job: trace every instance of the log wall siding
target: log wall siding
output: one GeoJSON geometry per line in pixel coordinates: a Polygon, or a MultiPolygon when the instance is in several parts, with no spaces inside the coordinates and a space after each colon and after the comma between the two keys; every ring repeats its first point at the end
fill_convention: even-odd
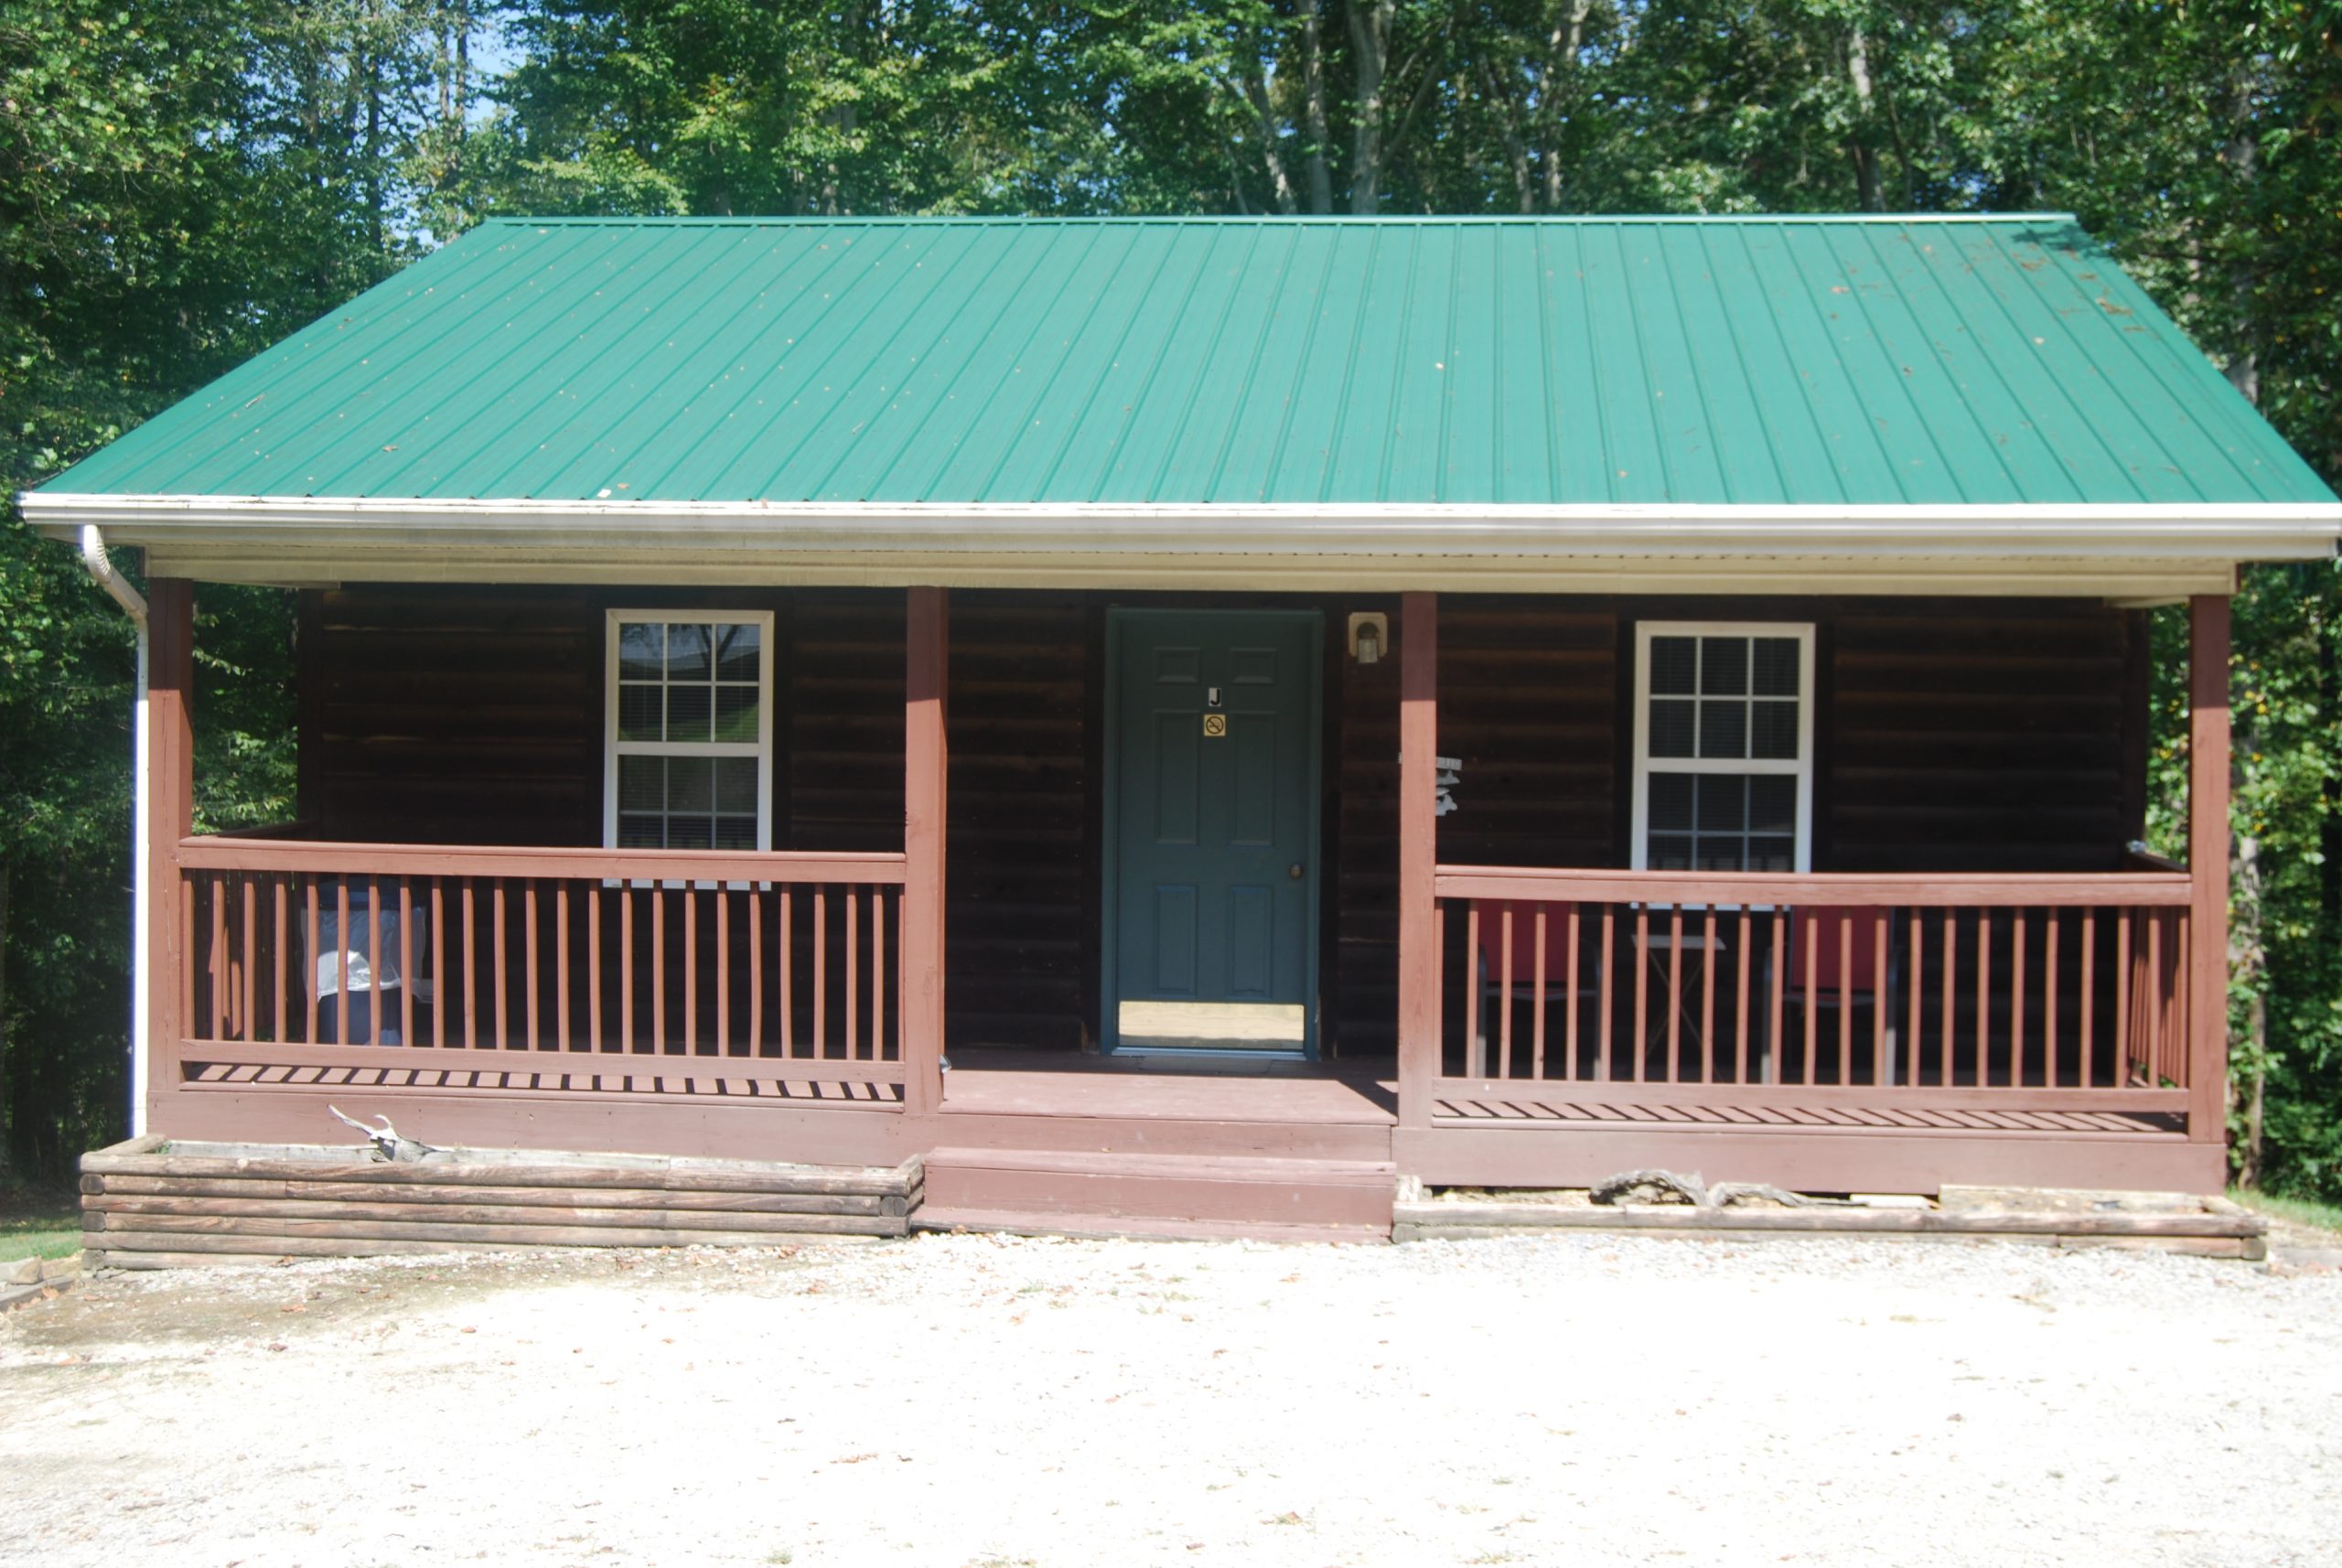
{"type": "MultiPolygon", "coordinates": [[[[1817,624],[1817,870],[2107,870],[2140,827],[2144,753],[2144,617],[2071,601],[1673,601],[1446,595],[1440,603],[1440,752],[1464,760],[1458,811],[1439,823],[1441,862],[1542,866],[1626,865],[1628,854],[1633,624],[1641,618],[1811,620],[1817,624]]],[[[305,810],[325,838],[465,843],[599,843],[604,613],[611,606],[716,605],[777,612],[774,845],[804,850],[895,850],[902,834],[902,594],[892,590],[774,592],[360,587],[308,595],[303,618],[305,810]]],[[[1097,834],[1102,792],[1104,594],[960,592],[951,598],[948,972],[951,1041],[1078,1048],[1093,1031],[1097,1007],[1097,834]]],[[[1325,820],[1331,875],[1322,936],[1329,1044],[1350,1056],[1391,1051],[1395,1016],[1398,660],[1366,668],[1333,659],[1349,611],[1397,611],[1395,596],[1318,598],[1329,636],[1325,820]]]]}

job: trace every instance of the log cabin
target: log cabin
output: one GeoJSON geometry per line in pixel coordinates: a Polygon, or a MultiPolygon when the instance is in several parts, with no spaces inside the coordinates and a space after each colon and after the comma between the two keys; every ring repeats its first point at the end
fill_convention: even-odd
{"type": "Polygon", "coordinates": [[[1348,1236],[1387,1230],[1393,1183],[1559,1187],[1649,1165],[1819,1191],[1934,1192],[1948,1182],[2218,1191],[2225,1171],[2229,603],[2240,563],[2329,557],[2342,504],[2068,215],[1566,220],[503,220],[486,222],[25,496],[27,518],[60,542],[143,551],[148,650],[143,720],[136,1130],[188,1140],[314,1142],[331,1100],[435,1143],[865,1165],[923,1158],[928,1224],[1348,1236]],[[261,832],[193,832],[193,603],[199,582],[278,585],[297,594],[299,821],[261,832]],[[2190,825],[2184,862],[2146,854],[2151,607],[2186,607],[2190,825]]]}

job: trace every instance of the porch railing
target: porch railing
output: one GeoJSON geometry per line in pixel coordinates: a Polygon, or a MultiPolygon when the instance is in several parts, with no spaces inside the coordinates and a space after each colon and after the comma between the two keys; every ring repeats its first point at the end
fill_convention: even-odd
{"type": "Polygon", "coordinates": [[[2180,1114],[2189,1107],[2187,1037],[2191,882],[2184,872],[1936,875],[1705,874],[1440,865],[1434,877],[1444,1113],[1543,1085],[1634,1086],[1638,1101],[1721,1106],[1767,1104],[1793,1088],[1800,1103],[2180,1114]]]}
{"type": "Polygon", "coordinates": [[[588,1072],[739,1072],[802,1081],[884,1085],[897,1102],[903,1079],[902,854],[452,847],[194,836],[178,844],[181,1049],[210,1065],[263,1071],[467,1064],[588,1072]]]}

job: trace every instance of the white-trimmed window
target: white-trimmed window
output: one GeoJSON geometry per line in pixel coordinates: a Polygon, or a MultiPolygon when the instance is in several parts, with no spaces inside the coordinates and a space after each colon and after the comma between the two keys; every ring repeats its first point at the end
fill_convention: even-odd
{"type": "Polygon", "coordinates": [[[1636,641],[1632,865],[1637,870],[1805,872],[1810,869],[1813,627],[1805,623],[1639,623],[1636,641]]]}
{"type": "Polygon", "coordinates": [[[772,615],[766,611],[612,610],[607,616],[605,844],[614,848],[770,850],[772,615]]]}

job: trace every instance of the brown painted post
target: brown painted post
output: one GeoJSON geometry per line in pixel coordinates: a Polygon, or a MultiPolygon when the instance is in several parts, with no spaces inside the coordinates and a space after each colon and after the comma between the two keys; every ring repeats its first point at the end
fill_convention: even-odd
{"type": "Polygon", "coordinates": [[[168,1100],[177,1078],[180,1042],[185,1038],[186,929],[181,919],[182,879],[177,845],[193,830],[192,708],[194,687],[192,582],[187,579],[156,577],[149,580],[148,800],[146,820],[139,825],[148,847],[149,967],[147,1015],[148,1069],[146,1122],[149,1132],[169,1132],[168,1100]]]}
{"type": "Polygon", "coordinates": [[[1400,1123],[1411,1128],[1429,1128],[1434,1084],[1441,1069],[1441,1019],[1436,981],[1435,875],[1436,871],[1437,596],[1431,592],[1402,594],[1398,639],[1401,662],[1399,859],[1398,1057],[1400,1123]]]}
{"type": "Polygon", "coordinates": [[[900,974],[902,988],[901,1039],[907,1112],[930,1114],[940,1108],[943,1092],[940,1070],[945,1019],[944,965],[946,821],[948,776],[947,722],[948,592],[941,588],[919,587],[907,590],[905,800],[905,882],[901,906],[900,974]]]}
{"type": "Polygon", "coordinates": [[[2189,862],[2192,886],[2187,1016],[2189,1137],[2195,1143],[2226,1142],[2228,1029],[2227,919],[2229,893],[2230,731],[2229,726],[2230,603],[2226,596],[2196,596],[2190,602],[2191,741],[2189,794],[2189,862]]]}

